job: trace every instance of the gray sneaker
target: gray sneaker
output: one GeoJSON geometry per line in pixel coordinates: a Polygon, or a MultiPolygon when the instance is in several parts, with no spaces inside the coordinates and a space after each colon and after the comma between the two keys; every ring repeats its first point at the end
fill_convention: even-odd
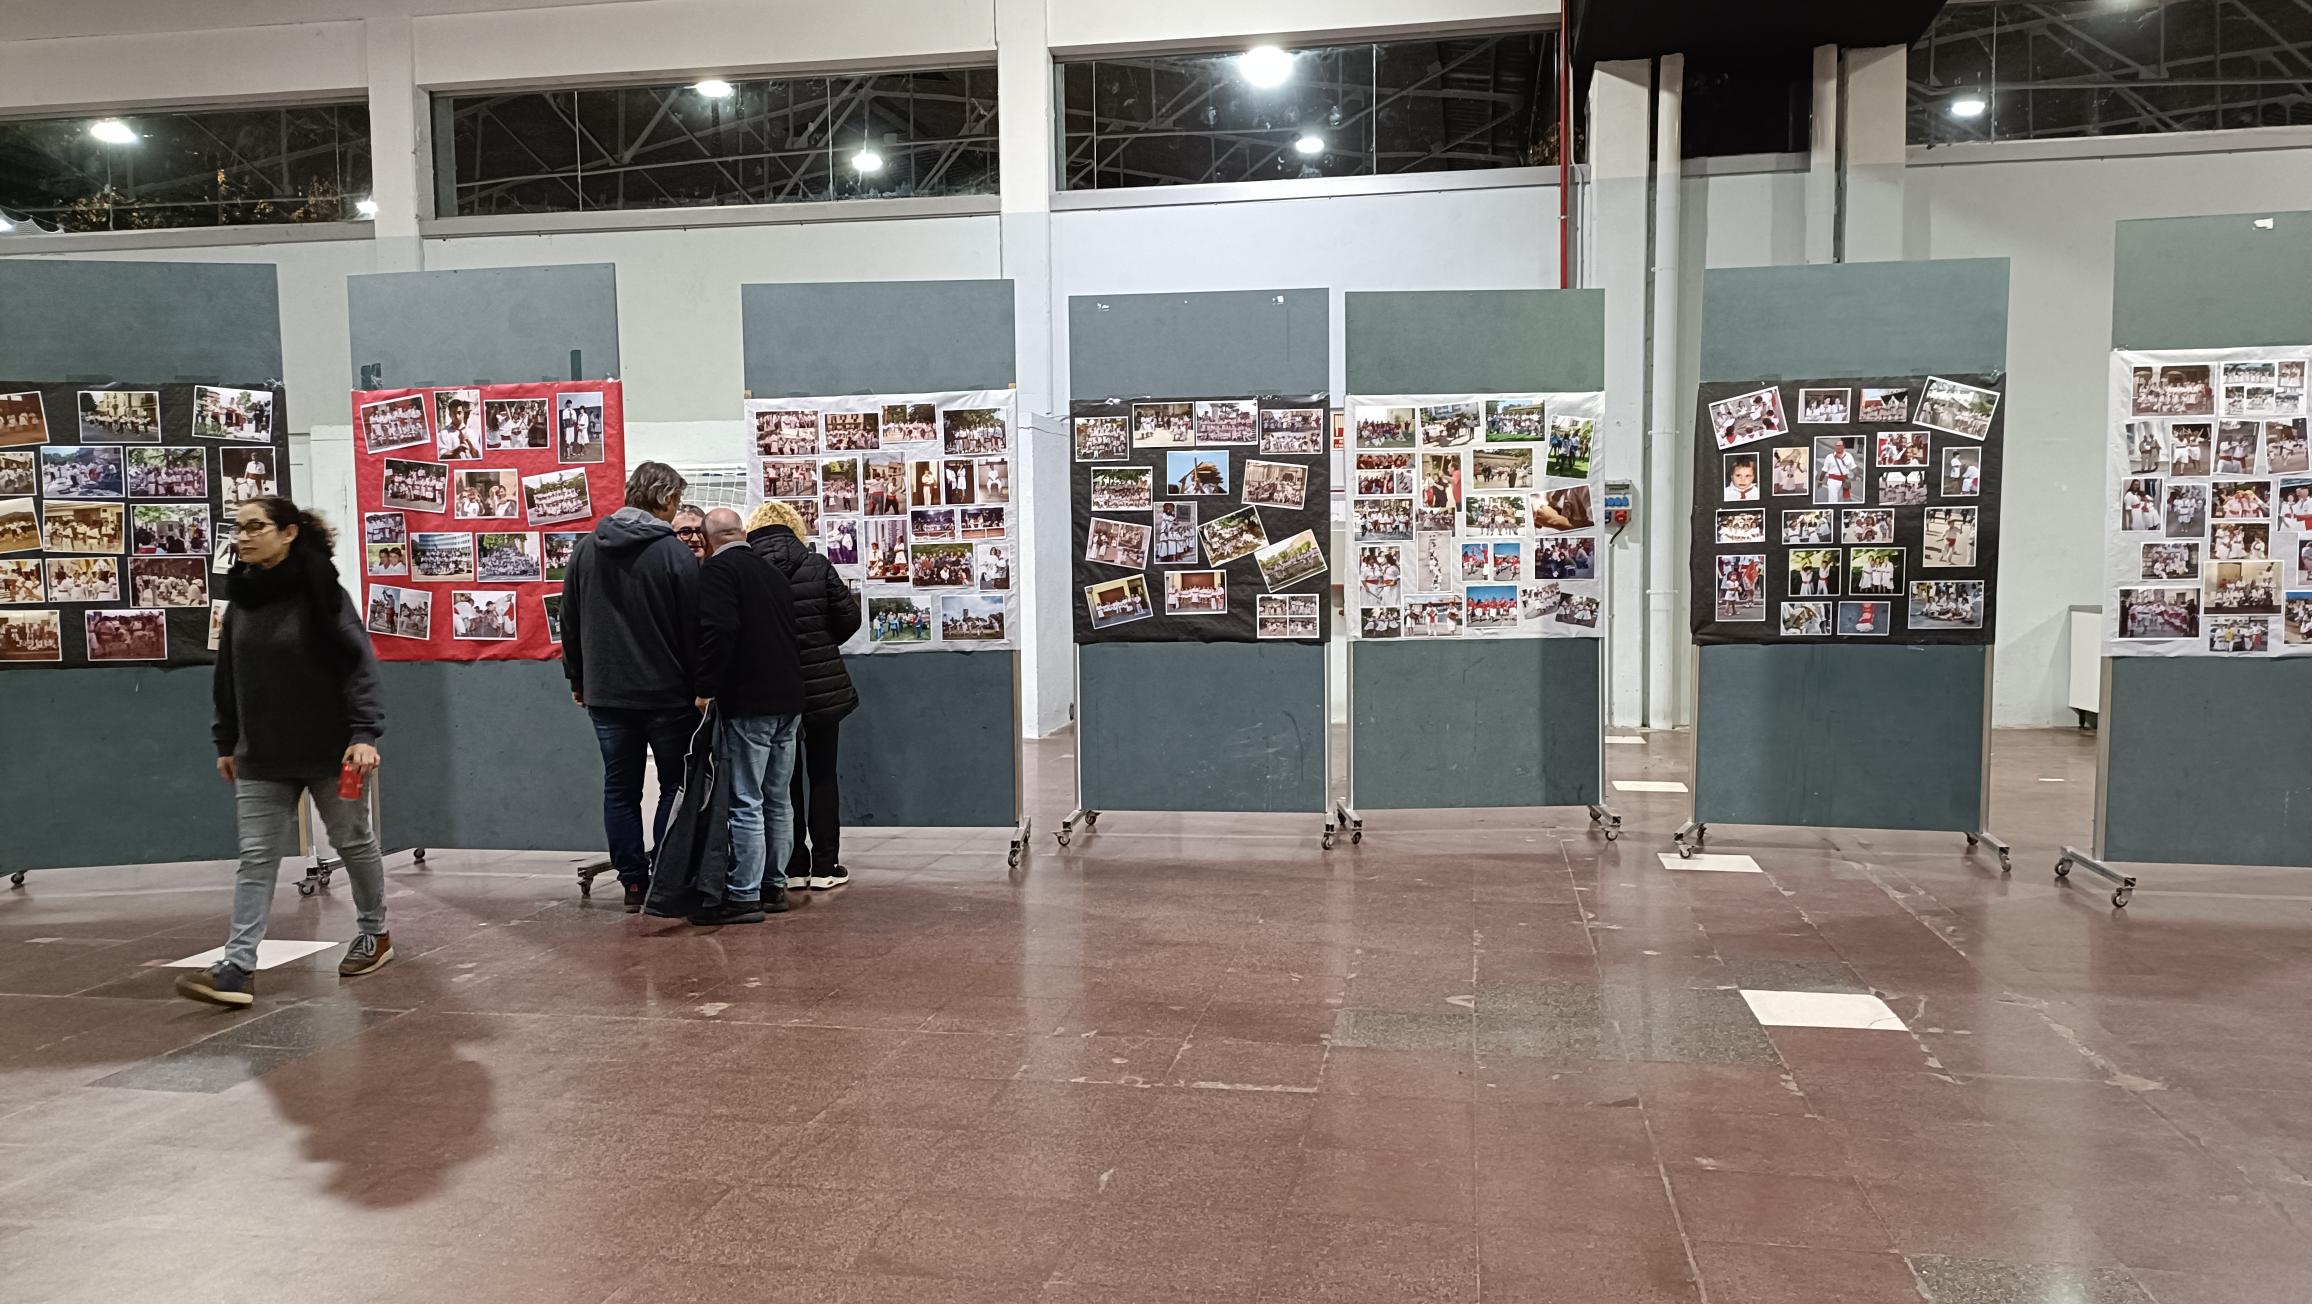
{"type": "Polygon", "coordinates": [[[390,932],[374,934],[358,934],[342,959],[338,971],[342,977],[356,976],[374,971],[394,958],[390,932]]]}

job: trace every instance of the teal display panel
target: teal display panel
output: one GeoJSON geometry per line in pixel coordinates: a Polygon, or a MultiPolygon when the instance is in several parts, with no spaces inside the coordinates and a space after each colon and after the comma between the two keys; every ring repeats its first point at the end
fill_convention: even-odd
{"type": "MultiPolygon", "coordinates": [[[[1712,646],[1699,647],[1693,792],[1696,820],[1702,823],[1975,831],[1982,827],[1988,647],[1712,646]]],[[[2004,371],[2006,366],[2009,278],[2006,259],[1863,263],[1713,270],[1705,272],[1700,381],[1780,381],[1825,377],[2004,371]]]]}
{"type": "MultiPolygon", "coordinates": [[[[2100,720],[2105,751],[2096,852],[2105,859],[2129,862],[2312,866],[2312,659],[2149,658],[2111,658],[2107,703],[2100,720]],[[2178,775],[2222,775],[2220,783],[2178,782],[2178,775]]],[[[2312,296],[2306,293],[2302,269],[2312,266],[2312,211],[2119,222],[2116,234],[2113,348],[2146,350],[2305,345],[2312,342],[2312,296]]]]}
{"type": "Polygon", "coordinates": [[[383,388],[617,378],[620,374],[616,267],[604,263],[349,275],[347,283],[353,388],[383,388]],[[363,367],[379,367],[379,375],[366,385],[360,383],[363,367]]]}

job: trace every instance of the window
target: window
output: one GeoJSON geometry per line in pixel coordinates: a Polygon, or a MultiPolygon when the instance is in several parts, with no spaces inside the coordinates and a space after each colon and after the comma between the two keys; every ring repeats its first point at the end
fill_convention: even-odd
{"type": "Polygon", "coordinates": [[[1063,184],[1068,191],[1299,178],[1360,176],[1557,164],[1556,32],[1462,39],[1331,46],[1288,51],[1278,58],[1240,52],[1100,58],[1061,65],[1063,184]]]}
{"type": "Polygon", "coordinates": [[[1681,99],[1681,153],[1686,158],[1805,152],[1811,148],[1813,55],[1804,49],[1742,55],[1706,54],[1687,57],[1681,99]]]}
{"type": "Polygon", "coordinates": [[[2312,124],[2312,7],[2299,0],[2171,0],[2158,4],[2119,4],[2106,0],[2044,0],[2040,3],[1952,0],[1910,53],[1909,141],[1914,144],[2176,132],[2312,124]]]}
{"type": "Polygon", "coordinates": [[[371,167],[367,105],[352,103],[0,122],[0,213],[47,228],[78,232],[274,224],[354,220],[370,189],[371,167]]]}
{"type": "Polygon", "coordinates": [[[935,71],[434,97],[440,211],[444,216],[646,209],[995,193],[998,175],[996,73],[992,67],[935,71]]]}

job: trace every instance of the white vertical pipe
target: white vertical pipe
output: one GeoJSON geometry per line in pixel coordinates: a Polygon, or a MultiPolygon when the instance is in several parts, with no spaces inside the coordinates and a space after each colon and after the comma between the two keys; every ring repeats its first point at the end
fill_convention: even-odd
{"type": "Polygon", "coordinates": [[[1665,729],[1675,727],[1675,674],[1685,642],[1677,608],[1677,575],[1683,560],[1676,547],[1679,510],[1676,504],[1677,467],[1687,451],[1680,433],[1677,346],[1681,334],[1679,278],[1683,55],[1671,54],[1658,60],[1654,154],[1654,217],[1651,237],[1652,319],[1648,347],[1651,372],[1649,414],[1648,638],[1646,711],[1648,728],[1665,729]]]}

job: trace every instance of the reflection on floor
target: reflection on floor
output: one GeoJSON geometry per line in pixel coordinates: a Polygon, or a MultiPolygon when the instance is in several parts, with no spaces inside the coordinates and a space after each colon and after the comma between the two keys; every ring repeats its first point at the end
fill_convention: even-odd
{"type": "MultiPolygon", "coordinates": [[[[1070,1301],[1704,1301],[1714,1304],[2301,1303],[2312,1279],[2312,879],[2277,871],[2153,868],[2129,910],[2048,877],[2057,846],[2085,841],[2093,741],[2055,732],[1998,734],[1996,831],[2017,843],[2013,878],[1951,836],[1713,827],[1713,851],[1753,857],[1762,873],[1687,873],[1660,860],[1689,800],[1678,792],[1617,791],[1629,828],[1609,845],[1575,812],[1367,812],[1364,844],[1319,851],[1314,818],[1110,815],[1062,854],[1042,832],[1025,868],[1007,876],[1002,831],[854,834],[854,886],[759,927],[707,932],[622,915],[611,895],[579,901],[569,857],[434,852],[430,868],[391,870],[393,967],[341,983],[332,949],[266,971],[253,1014],[223,1014],[170,998],[168,964],[220,941],[228,893],[220,865],[54,872],[0,898],[0,1296],[10,1301],[1070,1301]]],[[[281,892],[276,938],[342,940],[353,918],[343,882],[311,900],[281,892]]],[[[1031,747],[1030,786],[1042,831],[1069,807],[1067,740],[1031,747]]],[[[1678,737],[1609,749],[1617,779],[1682,779],[1678,737]]]]}

